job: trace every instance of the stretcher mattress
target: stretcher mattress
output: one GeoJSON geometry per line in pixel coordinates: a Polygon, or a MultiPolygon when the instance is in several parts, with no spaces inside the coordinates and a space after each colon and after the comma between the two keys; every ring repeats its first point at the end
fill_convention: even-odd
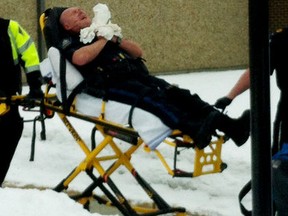
{"type": "MultiPolygon", "coordinates": [[[[131,121],[133,127],[138,133],[146,145],[148,145],[151,149],[155,149],[165,138],[171,134],[172,130],[161,121],[157,116],[142,109],[136,107],[133,111],[131,121]]],[[[40,65],[42,76],[51,78],[53,83],[56,84],[56,94],[61,102],[60,79],[60,53],[56,48],[52,47],[48,51],[48,58],[42,61],[40,65]]],[[[101,115],[102,109],[102,99],[84,93],[76,94],[76,101],[75,105],[76,111],[88,116],[98,117],[101,115]]],[[[107,101],[105,105],[105,119],[108,121],[123,125],[123,126],[128,125],[131,106],[126,104],[114,101],[107,101]]],[[[73,65],[66,60],[66,77],[67,97],[73,90],[83,79],[81,75],[73,65]]]]}

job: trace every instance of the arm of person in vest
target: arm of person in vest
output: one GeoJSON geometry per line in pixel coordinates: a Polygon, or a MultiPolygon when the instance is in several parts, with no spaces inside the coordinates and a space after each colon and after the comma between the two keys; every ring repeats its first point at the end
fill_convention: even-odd
{"type": "Polygon", "coordinates": [[[13,51],[13,57],[15,64],[20,64],[24,70],[30,90],[27,97],[33,99],[38,99],[43,97],[43,93],[41,89],[42,82],[39,63],[39,58],[37,50],[34,42],[30,36],[24,28],[20,26],[18,22],[11,20],[10,21],[8,30],[10,35],[11,41],[11,45],[14,46],[13,51]]]}

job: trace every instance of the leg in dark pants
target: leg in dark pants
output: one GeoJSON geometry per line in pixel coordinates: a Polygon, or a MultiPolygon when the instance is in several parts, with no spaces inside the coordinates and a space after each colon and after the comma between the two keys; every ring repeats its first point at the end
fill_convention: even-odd
{"type": "Polygon", "coordinates": [[[212,106],[203,100],[196,94],[192,94],[187,90],[174,87],[161,80],[150,78],[151,84],[143,83],[142,81],[134,80],[129,80],[119,83],[115,82],[113,87],[107,89],[106,95],[107,99],[117,101],[141,108],[156,115],[168,126],[173,129],[178,129],[191,136],[199,148],[205,148],[210,142],[211,136],[216,129],[218,129],[222,131],[234,141],[237,146],[243,145],[249,137],[250,127],[250,112],[246,112],[238,119],[233,119],[221,113],[212,106]]]}
{"type": "Polygon", "coordinates": [[[166,124],[172,128],[179,126],[179,121],[202,121],[210,112],[214,110],[212,106],[205,102],[196,94],[192,94],[187,90],[174,87],[162,80],[151,77],[150,78],[151,83],[147,84],[137,80],[127,80],[120,83],[114,83],[114,85],[107,90],[107,99],[113,100],[132,105],[134,105],[158,116],[166,124]]]}
{"type": "Polygon", "coordinates": [[[18,110],[18,108],[13,108],[4,116],[0,117],[0,135],[1,139],[0,144],[1,142],[0,161],[0,184],[1,186],[3,182],[7,173],[11,162],[15,151],[22,134],[23,128],[23,120],[20,116],[18,110]]]}

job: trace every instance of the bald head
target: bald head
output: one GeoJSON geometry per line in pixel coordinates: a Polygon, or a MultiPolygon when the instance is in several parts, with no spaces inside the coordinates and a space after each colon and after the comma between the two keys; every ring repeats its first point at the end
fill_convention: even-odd
{"type": "Polygon", "coordinates": [[[61,15],[59,21],[65,30],[75,33],[79,33],[82,28],[89,27],[91,24],[91,18],[81,9],[77,7],[71,7],[64,10],[61,15]]]}

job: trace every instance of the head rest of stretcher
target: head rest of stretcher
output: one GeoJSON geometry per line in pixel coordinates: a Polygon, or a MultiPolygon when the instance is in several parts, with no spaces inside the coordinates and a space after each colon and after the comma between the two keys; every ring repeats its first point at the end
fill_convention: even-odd
{"type": "Polygon", "coordinates": [[[47,54],[48,54],[48,58],[43,61],[40,66],[42,65],[41,70],[42,75],[43,77],[47,76],[51,76],[53,84],[57,85],[56,86],[56,93],[60,101],[61,100],[62,102],[61,85],[61,79],[60,81],[61,75],[61,64],[65,64],[65,73],[66,87],[67,97],[69,97],[72,92],[84,81],[83,77],[80,73],[69,61],[65,59],[64,62],[61,63],[61,55],[60,51],[56,48],[54,47],[50,47],[47,54]]]}
{"type": "Polygon", "coordinates": [[[67,9],[67,7],[52,7],[54,8],[49,8],[44,11],[45,21],[44,20],[43,32],[47,48],[48,49],[53,46],[58,48],[60,43],[63,38],[65,34],[65,32],[59,22],[60,16],[65,9],[67,9]]]}

